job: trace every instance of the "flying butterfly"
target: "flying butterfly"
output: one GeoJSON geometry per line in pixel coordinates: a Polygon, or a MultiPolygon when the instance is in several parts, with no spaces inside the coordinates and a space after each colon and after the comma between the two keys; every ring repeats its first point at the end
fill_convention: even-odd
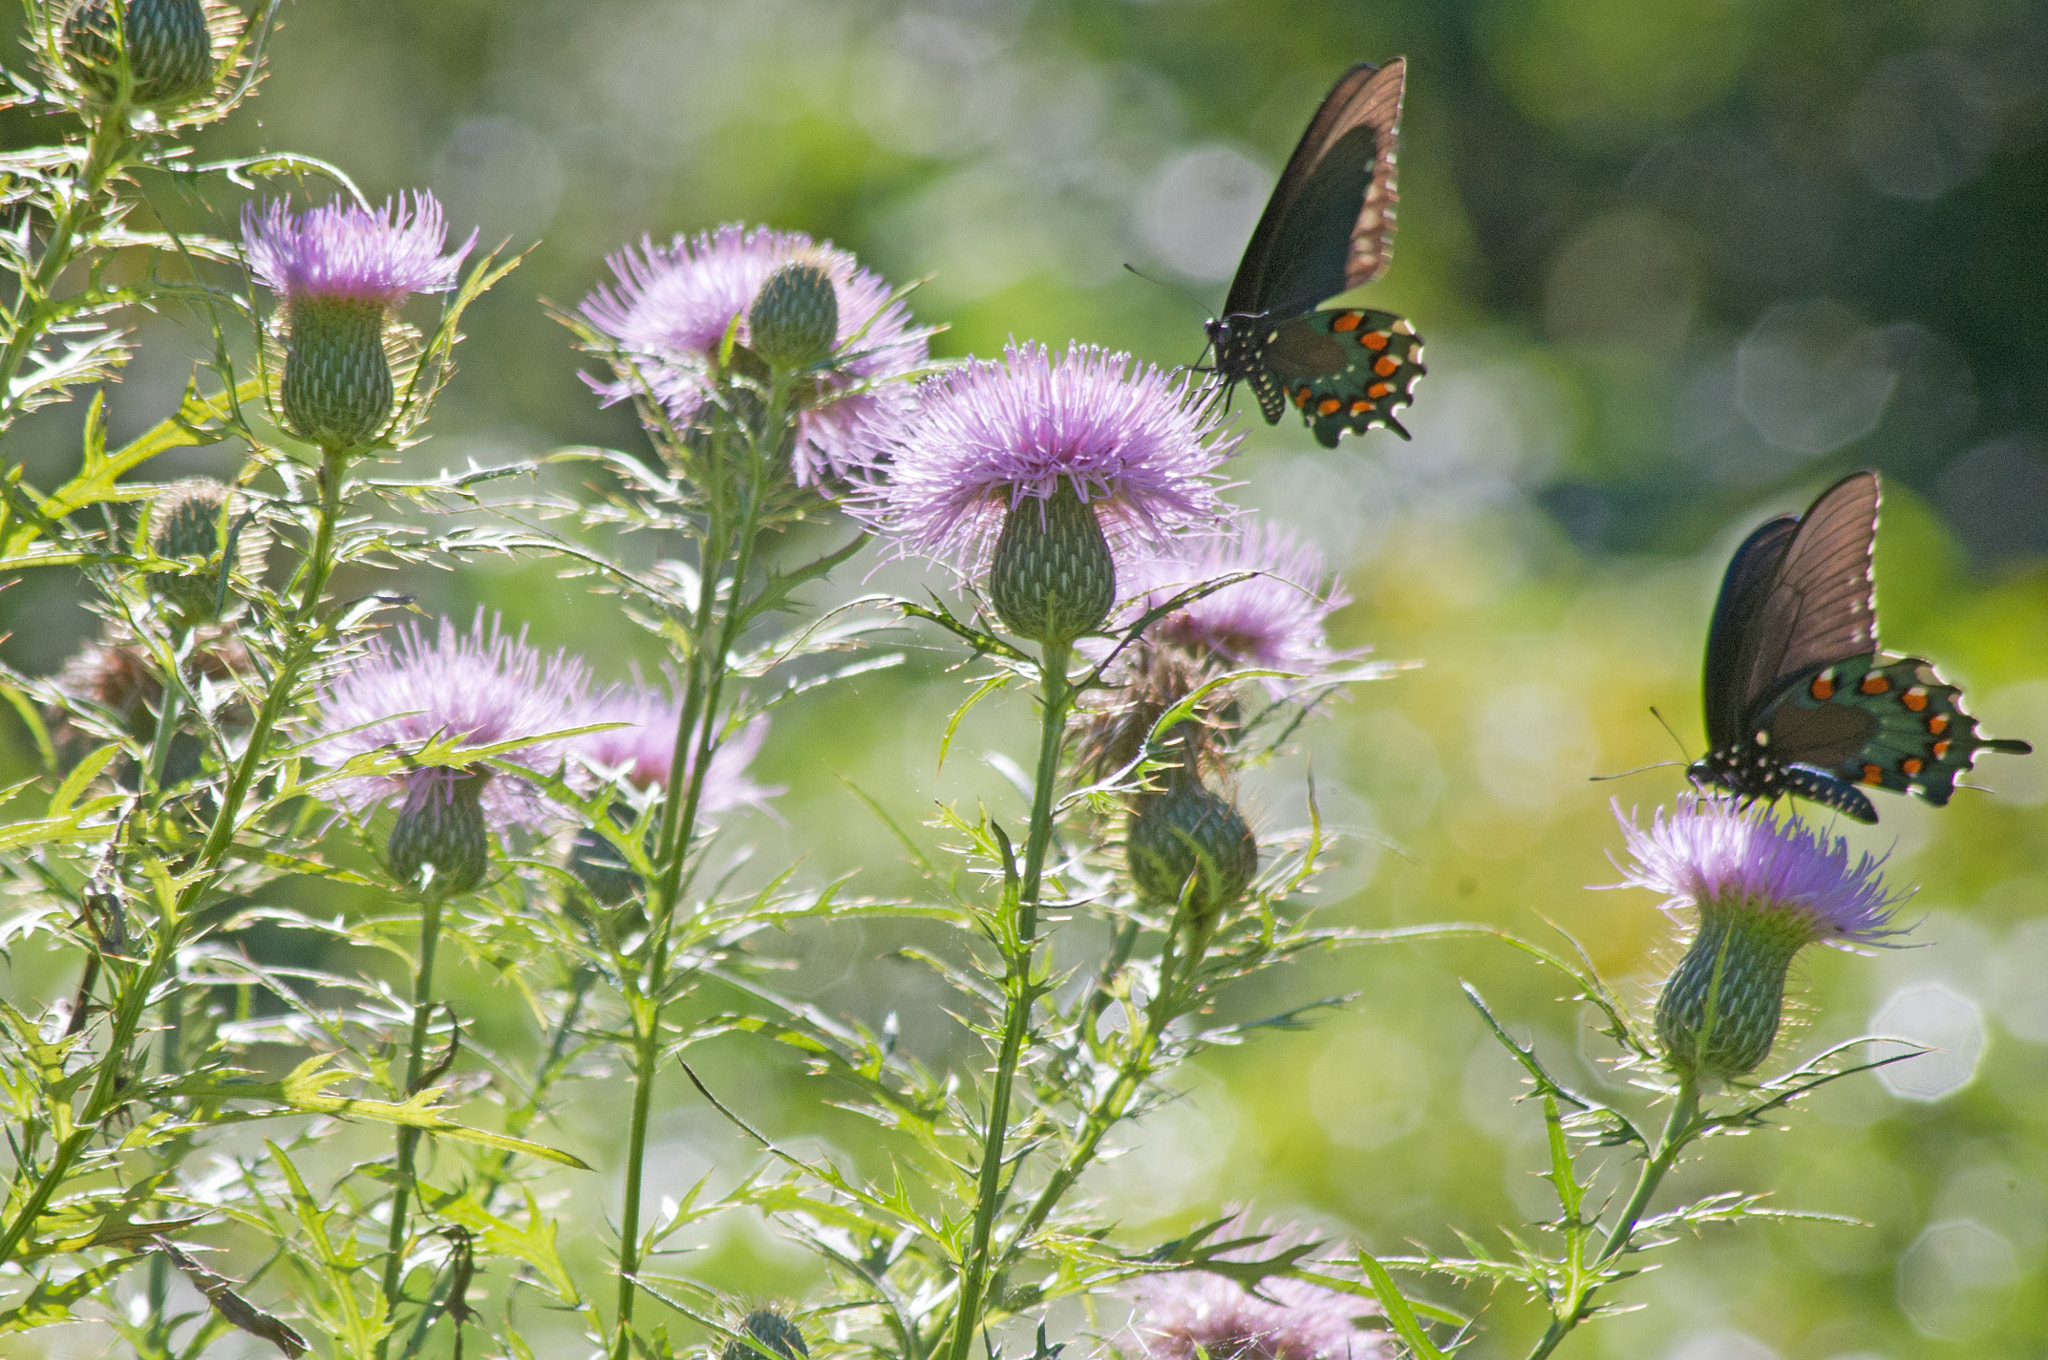
{"type": "Polygon", "coordinates": [[[1366,308],[1322,308],[1324,301],[1379,278],[1389,262],[1394,229],[1396,148],[1406,63],[1398,57],[1383,67],[1361,63],[1343,75],[1325,98],[1282,172],[1234,276],[1222,316],[1207,325],[1225,395],[1240,381],[1249,383],[1268,424],[1276,424],[1290,400],[1301,412],[1321,445],[1334,448],[1346,429],[1361,434],[1378,424],[1408,438],[1393,411],[1410,403],[1413,384],[1424,374],[1422,341],[1400,316],[1366,308]]]}
{"type": "Polygon", "coordinates": [[[1724,576],[1709,632],[1705,659],[1704,706],[1710,750],[1689,771],[1695,782],[1722,786],[1741,798],[1772,800],[1789,793],[1822,803],[1866,824],[1879,820],[1863,787],[1917,792],[1931,804],[1944,805],[1980,750],[2028,754],[2028,742],[1981,737],[1959,694],[1922,658],[1886,656],[1879,650],[1872,566],[1881,490],[1875,472],[1858,472],[1825,490],[1803,517],[1775,518],[1757,529],[1738,548],[1724,576]]]}

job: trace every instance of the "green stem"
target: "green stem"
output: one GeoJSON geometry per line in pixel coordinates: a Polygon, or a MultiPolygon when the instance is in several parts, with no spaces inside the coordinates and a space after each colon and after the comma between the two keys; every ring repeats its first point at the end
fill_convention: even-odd
{"type": "Polygon", "coordinates": [[[959,1301],[950,1334],[950,1360],[967,1360],[979,1328],[992,1275],[990,1256],[994,1223],[1004,1197],[1002,1173],[1012,1096],[1038,991],[1032,977],[1037,915],[1045,858],[1053,836],[1053,803],[1072,692],[1066,673],[1072,646],[1051,643],[1043,645],[1040,668],[1043,694],[1041,744],[1025,858],[1009,938],[999,941],[1006,957],[1004,1030],[998,1056],[977,1183],[977,1203],[970,1247],[960,1283],[959,1301]]]}
{"type": "Polygon", "coordinates": [[[309,627],[330,572],[334,527],[341,506],[339,469],[346,459],[338,452],[328,457],[313,548],[301,576],[304,588],[300,608],[288,622],[291,635],[272,685],[258,709],[242,755],[221,792],[218,809],[182,890],[163,910],[150,956],[129,978],[112,1010],[113,1023],[89,1093],[72,1131],[55,1149],[38,1185],[0,1234],[0,1267],[8,1263],[105,1118],[124,1101],[122,1076],[153,995],[175,964],[186,919],[214,888],[238,827],[243,805],[268,754],[268,741],[295,696],[299,680],[315,654],[319,630],[309,627]]]}
{"type": "Polygon", "coordinates": [[[131,136],[125,104],[106,109],[92,130],[76,196],[58,212],[34,273],[23,283],[16,303],[24,312],[0,353],[0,429],[7,427],[19,413],[15,407],[14,383],[24,362],[59,311],[49,297],[65,269],[78,257],[73,247],[80,235],[89,236],[104,218],[103,194],[121,164],[131,136]]]}
{"type": "MultiPolygon", "coordinates": [[[[1673,1107],[1653,1153],[1645,1162],[1635,1187],[1590,1267],[1595,1270],[1624,1251],[1657,1189],[1683,1150],[1699,1132],[1699,1093],[1695,1076],[1682,1073],[1673,1107]]],[[[1600,1281],[1596,1279],[1585,1282],[1568,1300],[1569,1306],[1561,1316],[1555,1317],[1527,1359],[1544,1360],[1588,1314],[1600,1281]]]]}
{"type": "MultiPolygon", "coordinates": [[[[408,1049],[407,1076],[401,1099],[410,1099],[418,1090],[426,1069],[426,1041],[433,1007],[432,998],[433,971],[443,917],[443,898],[437,893],[425,902],[421,916],[419,954],[414,978],[412,1022],[408,1049]]],[[[381,1287],[387,1321],[395,1316],[402,1282],[404,1246],[419,1134],[419,1129],[401,1125],[396,1134],[397,1185],[394,1189],[381,1287]]],[[[392,1332],[387,1331],[375,1351],[379,1360],[387,1354],[392,1332]]]]}
{"type": "MultiPolygon", "coordinates": [[[[716,740],[714,725],[731,654],[746,618],[745,591],[761,526],[761,508],[769,462],[763,441],[779,435],[786,416],[789,387],[786,375],[777,375],[762,424],[748,435],[746,474],[739,489],[741,512],[737,526],[729,527],[717,494],[703,538],[694,653],[673,747],[669,789],[657,845],[658,876],[650,892],[648,960],[633,1007],[634,1089],[621,1232],[614,1357],[623,1360],[630,1354],[640,1260],[640,1226],[648,1121],[661,1058],[661,1025],[667,991],[673,921],[716,740]],[[718,584],[731,568],[724,610],[713,628],[718,584]]],[[[715,446],[712,465],[721,462],[715,446]]]]}

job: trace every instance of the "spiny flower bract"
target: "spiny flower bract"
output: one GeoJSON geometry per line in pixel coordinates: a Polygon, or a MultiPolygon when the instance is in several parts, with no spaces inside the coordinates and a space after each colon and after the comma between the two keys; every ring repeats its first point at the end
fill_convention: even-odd
{"type": "Polygon", "coordinates": [[[391,198],[378,210],[340,199],[296,214],[283,199],[245,207],[242,221],[245,249],[255,277],[290,303],[324,298],[375,301],[388,307],[409,294],[444,291],[456,285],[462,261],[477,240],[475,232],[451,254],[441,253],[447,234],[443,211],[429,192],[391,198]]]}
{"type": "MultiPolygon", "coordinates": [[[[681,701],[667,691],[635,683],[600,694],[591,701],[583,722],[624,724],[580,735],[570,740],[570,750],[580,764],[599,776],[616,776],[641,789],[669,787],[681,701]]],[[[766,738],[767,718],[759,715],[726,737],[713,753],[699,803],[700,811],[714,814],[742,806],[762,807],[779,790],[755,784],[747,776],[747,768],[766,738]]]]}
{"type": "Polygon", "coordinates": [[[928,361],[927,332],[918,326],[885,279],[861,266],[853,254],[801,233],[729,224],[693,237],[679,235],[666,246],[647,239],[610,257],[614,280],[595,289],[582,303],[582,316],[623,350],[618,377],[591,383],[609,402],[629,398],[645,387],[679,425],[692,422],[711,393],[710,370],[729,327],[739,318],[738,343],[749,341],[747,315],[764,284],[787,264],[798,263],[820,267],[831,280],[837,302],[838,346],[849,352],[822,381],[828,400],[816,401],[799,414],[795,477],[801,485],[843,474],[873,457],[873,432],[889,428],[908,401],[908,393],[885,380],[916,371],[928,361]]]}
{"type": "Polygon", "coordinates": [[[1625,885],[1646,888],[1665,894],[1667,910],[1768,912],[1800,927],[1809,942],[1874,943],[1899,932],[1890,925],[1892,907],[1903,898],[1889,891],[1881,876],[1883,858],[1864,853],[1852,859],[1847,839],[1817,832],[1795,816],[1778,818],[1760,804],[1744,805],[1730,798],[1683,794],[1674,809],[1657,808],[1647,829],[1614,804],[1632,862],[1621,868],[1625,885]]]}
{"type": "MultiPolygon", "coordinates": [[[[356,755],[415,751],[434,738],[457,739],[465,746],[486,746],[565,730],[593,722],[585,663],[562,652],[545,657],[520,634],[508,635],[480,609],[467,633],[444,616],[431,635],[414,623],[373,639],[318,688],[319,735],[311,749],[318,760],[337,767],[356,755]]],[[[403,775],[350,777],[339,782],[338,800],[359,815],[424,783],[445,783],[470,776],[455,768],[437,767],[403,775]]],[[[551,819],[546,805],[526,782],[499,774],[489,779],[481,802],[494,823],[540,827],[551,819]]],[[[534,740],[497,757],[540,772],[558,766],[566,754],[565,739],[534,740]]]]}
{"type": "Polygon", "coordinates": [[[1140,538],[1162,543],[1171,533],[1213,527],[1220,513],[1213,474],[1238,441],[1220,433],[1220,414],[1196,401],[1185,383],[1121,353],[1075,345],[1057,357],[1038,344],[1011,344],[1000,361],[972,361],[921,385],[916,407],[898,432],[890,463],[867,488],[854,511],[906,552],[966,569],[982,567],[1011,510],[1034,498],[1042,507],[1063,484],[1093,509],[1114,544],[1140,538]]]}

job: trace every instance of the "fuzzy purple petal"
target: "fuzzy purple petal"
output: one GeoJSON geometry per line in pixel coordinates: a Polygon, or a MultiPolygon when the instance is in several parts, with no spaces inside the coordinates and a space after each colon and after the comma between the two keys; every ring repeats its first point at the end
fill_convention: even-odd
{"type": "MultiPolygon", "coordinates": [[[[642,789],[668,786],[672,770],[675,733],[681,714],[681,702],[668,692],[635,684],[616,689],[593,699],[584,722],[627,724],[570,739],[571,752],[580,764],[601,777],[619,777],[642,789]]],[[[698,806],[711,815],[743,806],[763,807],[780,790],[755,784],[747,776],[747,768],[766,738],[767,718],[759,715],[720,742],[712,757],[698,806]]]]}
{"type": "MultiPolygon", "coordinates": [[[[334,767],[359,754],[417,749],[436,737],[454,737],[471,746],[493,745],[590,723],[589,679],[583,662],[560,652],[546,658],[520,634],[508,635],[480,609],[471,628],[463,634],[444,616],[431,636],[415,623],[375,639],[320,686],[314,758],[334,767]]],[[[482,803],[495,820],[536,828],[551,820],[545,803],[521,780],[500,774],[489,780],[482,803]]],[[[360,815],[423,780],[451,778],[448,771],[422,771],[418,775],[352,778],[340,782],[339,800],[360,815]]],[[[540,771],[557,767],[567,754],[565,740],[534,741],[498,757],[540,771]]]]}
{"type": "Polygon", "coordinates": [[[372,299],[389,306],[409,294],[445,291],[458,282],[461,263],[476,241],[475,231],[454,253],[442,254],[447,229],[441,208],[430,193],[397,196],[375,211],[340,199],[296,214],[283,199],[245,207],[242,220],[245,249],[254,275],[290,303],[321,298],[372,299]]]}
{"type": "Polygon", "coordinates": [[[863,268],[852,254],[801,234],[729,224],[694,237],[678,236],[666,247],[647,240],[610,258],[614,281],[600,286],[583,302],[582,315],[623,350],[626,367],[616,379],[592,384],[609,401],[625,399],[645,385],[679,424],[692,419],[708,395],[706,368],[736,316],[740,343],[748,342],[746,315],[764,282],[780,268],[795,261],[817,265],[831,278],[839,306],[839,347],[848,354],[825,383],[840,395],[800,414],[796,474],[801,484],[840,476],[877,456],[873,431],[890,429],[909,406],[909,392],[885,380],[921,369],[928,357],[927,337],[883,278],[863,268]]]}
{"type": "MultiPolygon", "coordinates": [[[[1261,573],[1257,577],[1220,588],[1153,622],[1145,634],[1148,644],[1179,646],[1201,656],[1216,656],[1231,666],[1287,671],[1311,683],[1359,653],[1334,651],[1327,643],[1327,618],[1351,600],[1341,583],[1327,575],[1320,551],[1281,525],[1242,525],[1225,534],[1177,538],[1163,549],[1129,554],[1120,590],[1134,601],[1124,612],[1127,624],[1186,590],[1211,580],[1247,572],[1261,573]]],[[[1283,692],[1302,683],[1274,680],[1268,687],[1283,692]]]]}
{"type": "Polygon", "coordinates": [[[1221,431],[1221,414],[1178,380],[1127,355],[1078,345],[1056,358],[1042,346],[1012,344],[1000,362],[972,361],[923,384],[888,464],[851,509],[905,552],[965,569],[982,565],[1010,509],[1030,498],[1049,499],[1063,482],[1095,508],[1113,542],[1164,542],[1172,533],[1213,529],[1222,514],[1215,490],[1215,471],[1238,442],[1221,431]]]}
{"type": "Polygon", "coordinates": [[[1847,839],[1814,831],[1796,816],[1777,817],[1761,804],[1745,806],[1726,798],[1683,794],[1674,810],[1656,809],[1647,829],[1614,805],[1632,863],[1621,867],[1625,886],[1644,887],[1665,895],[1667,909],[1738,909],[1793,914],[1815,942],[1876,943],[1900,931],[1890,925],[1893,907],[1904,898],[1889,891],[1880,875],[1884,860],[1866,853],[1852,859],[1847,839]]]}

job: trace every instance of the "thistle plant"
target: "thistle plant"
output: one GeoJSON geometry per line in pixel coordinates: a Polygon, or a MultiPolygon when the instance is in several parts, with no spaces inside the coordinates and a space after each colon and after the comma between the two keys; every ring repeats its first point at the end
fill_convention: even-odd
{"type": "Polygon", "coordinates": [[[596,401],[632,406],[644,443],[430,477],[408,472],[454,364],[463,311],[517,262],[478,251],[424,188],[370,204],[339,168],[285,153],[201,163],[188,141],[255,91],[277,6],[244,17],[211,0],[77,0],[29,7],[38,74],[17,91],[66,130],[57,144],[16,153],[0,262],[18,288],[0,323],[0,441],[39,408],[91,392],[76,475],[34,487],[15,443],[0,444],[0,568],[71,574],[98,630],[54,675],[0,675],[42,763],[3,800],[1,953],[33,940],[66,971],[58,1004],[0,999],[0,1110],[12,1156],[0,1202],[0,1336],[89,1319],[122,1354],[181,1360],[234,1344],[350,1360],[577,1353],[636,1360],[954,1359],[1090,1347],[1147,1360],[1431,1360],[1478,1325],[1451,1307],[1409,1298],[1393,1277],[1526,1287],[1546,1315],[1537,1360],[1606,1308],[1671,1229],[1769,1213],[1746,1193],[1657,1208],[1671,1170],[1707,1138],[1753,1128],[1821,1085],[1876,1065],[1843,1046],[1775,1068],[1792,962],[1808,945],[1883,945],[1898,901],[1874,861],[1782,811],[1695,797],[1623,828],[1626,886],[1654,889],[1689,934],[1655,1001],[1633,1005],[1584,960],[1479,925],[1368,929],[1319,918],[1314,890],[1333,843],[1309,788],[1307,826],[1285,827],[1246,790],[1348,689],[1399,669],[1331,641],[1346,588],[1305,540],[1227,503],[1238,436],[1205,380],[1082,343],[938,363],[905,289],[807,234],[739,224],[626,247],[564,323],[587,358],[596,401]],[[1453,936],[1505,938],[1592,1002],[1639,1097],[1608,1102],[1569,1088],[1471,992],[1481,1019],[1527,1074],[1550,1134],[1558,1245],[1388,1257],[1220,1211],[1173,1238],[1146,1241],[1107,1206],[1103,1163],[1204,1051],[1310,1023],[1319,1001],[1232,1020],[1247,983],[1317,951],[1453,936]],[[943,764],[981,704],[1029,708],[1036,741],[989,756],[1016,789],[905,827],[874,789],[845,792],[919,886],[898,896],[760,856],[748,833],[781,793],[757,774],[815,689],[917,653],[941,655],[961,701],[921,719],[943,764]],[[396,574],[467,567],[485,553],[519,561],[644,627],[663,683],[533,641],[518,618],[427,619],[396,574]],[[900,1017],[850,1014],[788,982],[785,945],[853,921],[938,978],[951,1045],[905,1042],[900,1017]],[[820,1278],[802,1299],[734,1297],[678,1253],[693,1230],[743,1214],[769,1222],[816,1257],[820,1278]],[[176,311],[208,337],[176,408],[122,448],[107,440],[138,311],[176,311]],[[763,1069],[796,1057],[835,1136],[821,1147],[698,1058],[714,1039],[763,1069]],[[666,1095],[725,1120],[742,1151],[677,1199],[658,1196],[666,1095]],[[867,550],[934,569],[922,599],[812,600],[867,550]],[[1628,1198],[1596,1204],[1584,1158],[1634,1158],[1628,1198]],[[587,1117],[614,1090],[624,1111],[614,1157],[587,1117]],[[213,461],[152,481],[160,457],[184,448],[213,461]]]}

